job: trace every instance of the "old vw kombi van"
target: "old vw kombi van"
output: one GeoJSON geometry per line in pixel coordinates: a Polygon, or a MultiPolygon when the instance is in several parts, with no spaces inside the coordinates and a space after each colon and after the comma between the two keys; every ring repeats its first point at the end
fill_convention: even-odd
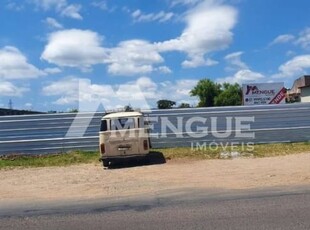
{"type": "Polygon", "coordinates": [[[99,139],[100,150],[101,156],[100,160],[103,162],[103,166],[107,167],[113,163],[118,162],[123,159],[127,158],[140,157],[146,157],[150,150],[150,141],[148,129],[144,116],[141,112],[114,112],[106,115],[102,117],[101,124],[99,139]]]}

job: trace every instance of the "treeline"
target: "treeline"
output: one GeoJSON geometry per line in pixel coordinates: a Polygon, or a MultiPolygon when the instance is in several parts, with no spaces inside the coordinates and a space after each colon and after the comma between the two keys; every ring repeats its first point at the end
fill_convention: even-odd
{"type": "Polygon", "coordinates": [[[39,114],[44,114],[41,112],[32,111],[26,110],[22,110],[8,109],[0,108],[0,116],[18,115],[24,115],[39,114]]]}
{"type": "MultiPolygon", "coordinates": [[[[199,101],[197,107],[201,107],[224,106],[236,106],[242,104],[242,88],[238,83],[233,84],[227,83],[220,84],[213,81],[209,79],[201,79],[197,84],[190,92],[190,96],[198,97],[199,101]]],[[[175,101],[165,99],[157,101],[157,109],[168,109],[172,108],[177,105],[175,101]]],[[[194,107],[187,103],[183,103],[178,106],[178,108],[189,108],[194,107]]]]}

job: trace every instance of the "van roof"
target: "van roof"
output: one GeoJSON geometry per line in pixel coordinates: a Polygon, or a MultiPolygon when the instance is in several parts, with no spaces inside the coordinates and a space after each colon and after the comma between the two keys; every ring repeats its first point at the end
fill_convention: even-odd
{"type": "Polygon", "coordinates": [[[102,117],[102,119],[113,118],[129,117],[143,116],[143,114],[139,112],[118,112],[114,113],[111,113],[106,115],[102,117]]]}

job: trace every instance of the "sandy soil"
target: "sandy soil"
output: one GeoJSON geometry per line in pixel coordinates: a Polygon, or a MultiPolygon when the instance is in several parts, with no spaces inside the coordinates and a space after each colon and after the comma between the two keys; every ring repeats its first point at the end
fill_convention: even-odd
{"type": "Polygon", "coordinates": [[[310,152],[305,154],[293,155],[281,157],[254,159],[212,160],[196,161],[174,160],[165,164],[108,170],[104,170],[101,165],[81,165],[66,167],[59,167],[1,170],[0,173],[0,202],[76,199],[85,199],[109,197],[118,197],[151,193],[154,194],[171,189],[185,189],[189,188],[206,189],[242,189],[259,188],[277,186],[310,185],[310,152]]]}

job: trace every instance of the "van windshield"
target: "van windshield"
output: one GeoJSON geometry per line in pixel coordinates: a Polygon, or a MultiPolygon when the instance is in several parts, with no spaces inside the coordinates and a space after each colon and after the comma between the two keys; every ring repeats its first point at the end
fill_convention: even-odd
{"type": "Polygon", "coordinates": [[[118,130],[127,129],[131,129],[135,128],[135,122],[134,118],[119,118],[115,119],[112,119],[111,122],[111,130],[118,130]]]}

